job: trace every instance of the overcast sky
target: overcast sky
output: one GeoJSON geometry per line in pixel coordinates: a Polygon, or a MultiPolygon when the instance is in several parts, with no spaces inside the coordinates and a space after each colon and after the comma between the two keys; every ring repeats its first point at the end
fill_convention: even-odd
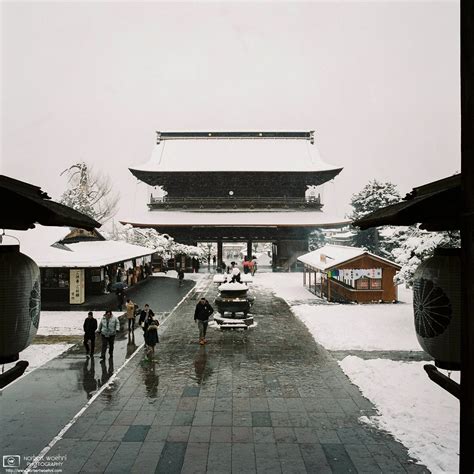
{"type": "Polygon", "coordinates": [[[413,187],[460,171],[459,28],[459,2],[393,2],[227,3],[102,2],[72,3],[2,3],[2,173],[40,186],[56,199],[67,185],[60,172],[75,162],[86,160],[110,175],[123,198],[117,218],[131,215],[132,207],[144,207],[143,184],[139,185],[127,168],[149,160],[155,141],[155,130],[316,130],[316,143],[325,162],[345,167],[334,182],[325,186],[324,198],[327,210],[344,214],[352,195],[374,178],[395,183],[403,195],[413,187]]]}

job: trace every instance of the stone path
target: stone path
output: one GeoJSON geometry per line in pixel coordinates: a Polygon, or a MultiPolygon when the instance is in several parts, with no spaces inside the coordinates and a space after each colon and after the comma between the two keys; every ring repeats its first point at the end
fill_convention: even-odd
{"type": "MultiPolygon", "coordinates": [[[[359,416],[375,414],[374,407],[345,376],[332,356],[314,341],[304,325],[294,317],[286,303],[267,292],[258,295],[253,309],[259,327],[247,332],[230,332],[208,331],[208,346],[198,346],[197,328],[193,322],[193,311],[200,293],[188,298],[170,318],[162,335],[155,362],[144,361],[142,353],[135,356],[121,372],[111,388],[103,392],[48,454],[66,456],[63,472],[160,473],[235,473],[426,472],[426,468],[411,461],[405,448],[390,436],[358,422],[359,416]]],[[[212,304],[215,289],[209,285],[205,292],[212,304]]]]}
{"type": "MultiPolygon", "coordinates": [[[[96,343],[96,358],[87,361],[82,343],[74,347],[0,391],[0,455],[17,455],[33,457],[44,448],[89,400],[94,392],[107,382],[112,375],[133,353],[143,341],[142,329],[137,329],[133,338],[125,332],[118,336],[115,342],[114,361],[99,362],[101,345],[99,336],[96,343]]],[[[184,287],[178,287],[176,279],[157,277],[144,282],[134,288],[133,298],[141,307],[148,302],[158,316],[165,317],[194,286],[194,282],[186,280],[184,287]]],[[[100,318],[101,313],[95,313],[96,318],[100,318]]],[[[26,466],[23,458],[21,467],[26,466]]],[[[88,313],[84,309],[84,317],[88,313]]]]}

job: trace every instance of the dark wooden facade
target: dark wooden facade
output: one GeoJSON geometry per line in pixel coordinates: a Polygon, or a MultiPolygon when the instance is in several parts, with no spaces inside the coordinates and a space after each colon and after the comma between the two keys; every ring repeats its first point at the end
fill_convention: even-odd
{"type": "MultiPolygon", "coordinates": [[[[285,171],[259,170],[257,162],[247,170],[214,171],[212,167],[205,171],[199,169],[199,154],[197,150],[195,170],[174,171],[157,163],[152,169],[129,169],[135,177],[151,186],[157,186],[165,190],[165,196],[157,198],[152,196],[148,205],[150,211],[185,211],[189,213],[255,212],[268,211],[274,213],[295,211],[300,212],[321,211],[322,205],[319,196],[307,196],[308,187],[320,185],[332,179],[340,173],[343,168],[313,165],[295,167],[297,159],[308,160],[309,150],[298,148],[300,155],[294,156],[289,153],[284,164],[285,171]]],[[[169,234],[178,242],[194,245],[198,242],[218,242],[218,265],[222,264],[222,246],[224,242],[246,242],[250,252],[253,242],[273,242],[273,269],[278,270],[288,270],[297,266],[297,257],[308,251],[308,234],[320,225],[274,224],[251,225],[239,224],[222,226],[206,223],[204,216],[202,225],[188,225],[185,221],[182,225],[168,224],[162,212],[156,224],[122,221],[137,227],[152,227],[163,233],[169,234]]],[[[165,153],[165,140],[195,140],[196,148],[206,140],[222,140],[229,144],[233,140],[252,140],[256,141],[275,140],[298,140],[314,144],[314,131],[304,132],[157,132],[157,143],[162,149],[159,161],[165,153]]],[[[219,160],[229,159],[223,154],[219,160]]],[[[255,161],[260,157],[257,153],[255,161]]]]}

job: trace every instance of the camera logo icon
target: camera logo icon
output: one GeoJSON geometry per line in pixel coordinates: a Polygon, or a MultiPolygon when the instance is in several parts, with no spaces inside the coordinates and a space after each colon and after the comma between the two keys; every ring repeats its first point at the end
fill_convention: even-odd
{"type": "Polygon", "coordinates": [[[20,455],[4,455],[3,458],[3,467],[9,468],[13,468],[20,467],[20,464],[21,460],[20,455]]]}

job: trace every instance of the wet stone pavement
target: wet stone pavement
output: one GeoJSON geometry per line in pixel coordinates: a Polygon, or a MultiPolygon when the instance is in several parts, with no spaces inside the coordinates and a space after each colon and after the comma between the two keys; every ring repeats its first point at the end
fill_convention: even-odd
{"type": "MultiPolygon", "coordinates": [[[[360,423],[358,417],[375,415],[374,407],[345,376],[332,356],[314,341],[304,325],[294,317],[286,303],[267,292],[258,294],[253,310],[258,327],[246,332],[209,330],[207,346],[199,346],[197,326],[193,322],[194,307],[202,293],[196,290],[166,321],[154,361],[146,361],[142,351],[132,358],[109,389],[103,392],[47,454],[66,456],[63,472],[157,473],[234,473],[427,472],[426,468],[415,464],[409,457],[405,448],[390,436],[360,423]]],[[[204,292],[212,304],[215,294],[215,287],[204,285],[204,292]]]]}

